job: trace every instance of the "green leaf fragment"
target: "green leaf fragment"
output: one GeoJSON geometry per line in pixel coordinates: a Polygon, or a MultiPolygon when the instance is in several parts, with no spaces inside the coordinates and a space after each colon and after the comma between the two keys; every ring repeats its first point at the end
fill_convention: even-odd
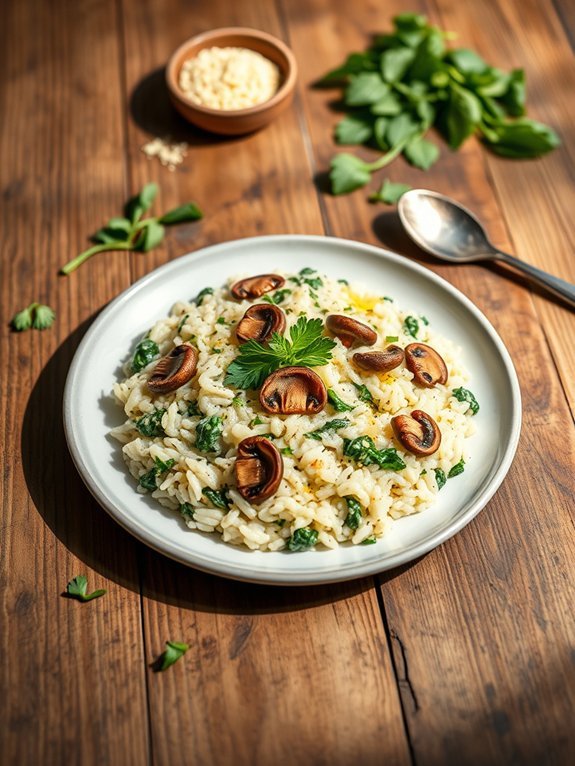
{"type": "Polygon", "coordinates": [[[161,424],[162,418],[166,411],[165,407],[164,409],[157,409],[150,413],[144,415],[136,421],[136,428],[141,434],[147,437],[155,437],[164,435],[164,431],[161,424]]]}
{"type": "Polygon", "coordinates": [[[447,479],[453,478],[459,475],[464,472],[465,466],[465,462],[463,457],[459,462],[452,467],[448,473],[447,479]]]}
{"type": "Polygon", "coordinates": [[[104,589],[100,589],[96,590],[91,593],[87,593],[87,578],[83,575],[79,575],[68,582],[66,589],[66,594],[82,602],[86,602],[102,596],[108,592],[104,589]]]}
{"type": "Polygon", "coordinates": [[[147,252],[161,243],[164,237],[165,231],[164,227],[154,219],[150,218],[151,219],[146,219],[145,224],[140,230],[138,235],[133,245],[133,249],[142,252],[147,252]]]}
{"type": "Polygon", "coordinates": [[[436,482],[439,491],[446,484],[447,478],[444,471],[440,468],[435,468],[434,470],[436,482]]]}
{"type": "Polygon", "coordinates": [[[214,490],[208,487],[202,488],[202,494],[211,502],[213,506],[227,511],[231,502],[227,495],[227,488],[225,487],[221,490],[214,490]]]}
{"type": "Polygon", "coordinates": [[[159,659],[158,668],[159,671],[164,671],[180,659],[189,649],[189,645],[185,643],[166,641],[165,646],[166,646],[165,650],[159,659]]]}
{"type": "Polygon", "coordinates": [[[338,144],[361,144],[369,140],[373,133],[372,120],[351,115],[345,117],[336,125],[335,132],[335,137],[338,144]]]}
{"type": "Polygon", "coordinates": [[[346,403],[337,395],[333,389],[328,389],[327,394],[329,402],[337,412],[341,412],[352,411],[355,407],[346,403]]]}
{"type": "Polygon", "coordinates": [[[159,223],[166,225],[172,225],[180,223],[196,221],[202,218],[203,214],[199,207],[194,202],[188,202],[171,210],[164,214],[158,219],[159,223]]]}
{"type": "Polygon", "coordinates": [[[193,301],[198,306],[202,305],[203,299],[208,296],[213,295],[214,291],[213,287],[206,287],[201,290],[193,301]]]}
{"type": "Polygon", "coordinates": [[[395,183],[386,179],[383,183],[379,191],[369,196],[369,200],[373,202],[382,202],[389,205],[395,205],[404,194],[411,189],[411,186],[401,183],[395,183]]]}
{"type": "Polygon", "coordinates": [[[134,373],[140,371],[144,368],[155,358],[159,355],[159,347],[155,342],[148,338],[144,338],[137,345],[132,361],[132,370],[134,373]]]}
{"type": "Polygon", "coordinates": [[[425,139],[418,137],[410,141],[406,146],[404,150],[404,154],[407,160],[413,165],[423,170],[428,170],[437,160],[439,156],[439,150],[435,144],[425,139]]]}
{"type": "Polygon", "coordinates": [[[475,397],[473,393],[469,390],[463,387],[460,387],[453,390],[452,394],[458,401],[463,402],[467,402],[469,405],[468,410],[471,410],[472,415],[476,415],[480,408],[480,406],[475,397]]]}
{"type": "Polygon", "coordinates": [[[334,195],[338,195],[348,193],[364,186],[371,180],[371,173],[370,166],[358,158],[349,154],[341,153],[334,156],[331,161],[330,179],[332,191],[334,195]]]}
{"type": "Polygon", "coordinates": [[[196,438],[195,445],[197,449],[203,452],[210,452],[217,451],[218,442],[223,430],[223,422],[221,417],[215,415],[203,419],[199,421],[196,427],[196,438]]]}
{"type": "Polygon", "coordinates": [[[343,455],[351,458],[355,461],[364,465],[376,464],[381,468],[387,470],[401,470],[407,466],[394,448],[377,449],[371,437],[367,436],[361,436],[351,440],[344,438],[343,447],[343,455]]]}
{"type": "Polygon", "coordinates": [[[350,77],[350,82],[346,89],[344,96],[345,103],[349,106],[365,106],[375,103],[384,97],[389,91],[389,87],[383,80],[380,74],[376,72],[366,72],[350,77]]]}
{"type": "Polygon", "coordinates": [[[348,509],[348,513],[344,523],[351,529],[354,530],[358,529],[362,518],[362,506],[356,498],[352,496],[346,496],[345,499],[348,509]]]}
{"type": "Polygon", "coordinates": [[[320,441],[323,435],[332,431],[336,431],[349,425],[350,425],[350,420],[343,418],[345,419],[335,419],[328,421],[320,427],[312,431],[305,434],[306,438],[320,441]]]}
{"type": "Polygon", "coordinates": [[[310,527],[304,527],[296,530],[288,540],[287,547],[291,552],[298,552],[306,550],[314,546],[318,539],[318,532],[310,527]]]}

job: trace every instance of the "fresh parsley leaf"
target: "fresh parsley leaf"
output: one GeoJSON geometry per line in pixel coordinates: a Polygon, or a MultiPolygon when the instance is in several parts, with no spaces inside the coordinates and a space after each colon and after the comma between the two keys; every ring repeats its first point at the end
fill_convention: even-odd
{"type": "Polygon", "coordinates": [[[357,384],[353,383],[354,387],[356,388],[358,397],[360,401],[367,403],[373,406],[375,403],[372,395],[366,385],[361,384],[357,384]]]}
{"type": "Polygon", "coordinates": [[[382,202],[389,205],[395,205],[403,195],[413,187],[406,184],[392,182],[386,179],[383,183],[379,191],[369,196],[369,200],[373,202],[382,202]]]}
{"type": "Polygon", "coordinates": [[[157,409],[150,413],[145,414],[136,421],[136,429],[144,436],[151,437],[155,437],[164,435],[164,431],[161,424],[162,418],[166,411],[165,407],[164,409],[157,409]]]}
{"type": "Polygon", "coordinates": [[[223,422],[221,417],[215,415],[203,419],[199,421],[196,427],[196,438],[195,445],[197,449],[203,452],[212,452],[217,450],[217,445],[223,429],[223,422]]]}
{"type": "Polygon", "coordinates": [[[384,52],[381,57],[381,69],[384,80],[388,83],[395,83],[402,79],[415,57],[415,51],[409,48],[397,47],[399,48],[393,48],[384,52]]]}
{"type": "Polygon", "coordinates": [[[434,470],[436,482],[439,491],[446,484],[447,478],[444,471],[440,468],[435,468],[434,470]]]}
{"type": "Polygon", "coordinates": [[[375,103],[385,96],[389,91],[389,87],[383,80],[381,75],[376,72],[363,72],[359,74],[351,76],[349,84],[346,89],[344,96],[345,103],[349,106],[363,106],[375,103]]]}
{"type": "Polygon", "coordinates": [[[448,479],[453,478],[459,475],[464,472],[465,462],[463,457],[459,462],[452,467],[448,473],[447,477],[448,479]]]}
{"type": "Polygon", "coordinates": [[[51,307],[36,302],[21,311],[15,314],[11,321],[12,328],[19,332],[33,328],[34,329],[43,330],[48,328],[53,324],[55,317],[55,313],[51,307]]]}
{"type": "Polygon", "coordinates": [[[455,49],[450,52],[448,58],[462,74],[471,74],[475,73],[480,74],[484,72],[487,68],[487,64],[475,51],[467,49],[455,49]]]}
{"type": "Polygon", "coordinates": [[[106,251],[119,250],[147,252],[164,240],[164,224],[173,224],[195,220],[203,216],[196,203],[187,203],[159,217],[141,218],[150,208],[159,190],[155,182],[145,185],[138,195],[131,198],[125,205],[125,217],[111,218],[106,226],[98,230],[90,239],[97,244],[81,253],[60,269],[60,273],[68,275],[95,254],[106,251]]]}
{"type": "Polygon", "coordinates": [[[204,495],[214,506],[223,510],[228,510],[231,502],[227,495],[227,488],[225,487],[221,490],[213,490],[208,487],[206,487],[201,490],[204,495]]]}
{"type": "Polygon", "coordinates": [[[460,387],[453,390],[452,394],[458,401],[463,402],[467,402],[469,405],[468,409],[472,411],[472,415],[476,415],[480,408],[480,406],[475,397],[473,393],[469,390],[463,387],[460,387]]]}
{"type": "Polygon", "coordinates": [[[102,596],[108,592],[104,589],[100,589],[96,590],[91,593],[87,593],[87,578],[83,575],[79,575],[68,582],[66,589],[66,594],[70,597],[75,598],[80,601],[85,602],[89,601],[102,596]]]}
{"type": "Polygon", "coordinates": [[[189,417],[204,415],[199,408],[198,403],[194,401],[189,402],[186,410],[186,415],[189,417]]]}
{"type": "Polygon", "coordinates": [[[335,346],[335,342],[323,335],[323,322],[320,318],[310,319],[302,317],[289,329],[290,340],[274,332],[266,347],[251,339],[239,347],[239,356],[228,366],[224,384],[242,389],[259,388],[267,376],[280,367],[295,366],[311,367],[325,365],[331,358],[331,351],[335,346]]]}
{"type": "Polygon", "coordinates": [[[334,155],[331,161],[330,179],[332,191],[334,195],[346,194],[364,186],[371,180],[371,172],[370,165],[358,158],[352,155],[344,153],[334,155]]]}
{"type": "Polygon", "coordinates": [[[363,540],[360,544],[363,545],[368,545],[375,544],[377,541],[375,535],[371,535],[363,540]]]}
{"type": "Polygon", "coordinates": [[[515,159],[532,158],[540,156],[556,148],[560,143],[558,136],[551,128],[539,122],[525,118],[521,118],[515,122],[498,124],[493,129],[495,135],[487,135],[484,130],[483,140],[493,152],[502,156],[515,159]]]}
{"type": "Polygon", "coordinates": [[[158,671],[164,671],[180,659],[189,650],[189,644],[178,642],[166,641],[165,646],[166,646],[165,650],[160,657],[156,667],[158,671]]]}
{"type": "Polygon", "coordinates": [[[341,412],[352,411],[355,407],[346,403],[337,395],[333,389],[328,389],[327,394],[328,400],[337,412],[341,412]]]}
{"type": "Polygon", "coordinates": [[[306,438],[312,439],[320,441],[324,434],[344,428],[350,424],[349,419],[334,419],[327,422],[319,428],[305,434],[306,438]]]}
{"type": "Polygon", "coordinates": [[[354,530],[358,529],[362,518],[362,508],[358,500],[352,496],[346,496],[345,499],[348,509],[348,513],[344,523],[351,529],[354,530]]]}
{"type": "Polygon", "coordinates": [[[283,302],[285,298],[285,296],[291,294],[292,290],[286,288],[275,291],[275,293],[262,296],[262,300],[273,305],[277,305],[283,302]]]}
{"type": "Polygon", "coordinates": [[[423,170],[427,170],[436,162],[439,157],[439,150],[436,145],[427,140],[420,137],[416,137],[407,144],[404,150],[404,154],[407,160],[413,165],[423,170]]]}
{"type": "Polygon", "coordinates": [[[310,548],[314,546],[318,539],[318,532],[310,527],[304,527],[296,530],[295,531],[288,540],[287,547],[291,552],[299,552],[310,548]]]}
{"type": "Polygon", "coordinates": [[[151,362],[155,358],[159,355],[159,347],[155,342],[148,338],[144,338],[137,345],[132,361],[132,372],[139,372],[151,362]]]}
{"type": "Polygon", "coordinates": [[[343,444],[343,454],[346,456],[363,465],[377,464],[382,469],[399,471],[406,467],[405,463],[394,448],[377,449],[371,437],[367,436],[361,436],[352,440],[344,439],[343,444]]]}
{"type": "Polygon", "coordinates": [[[482,120],[482,109],[480,100],[471,91],[452,82],[445,121],[448,144],[453,149],[457,149],[476,129],[482,120]]]}
{"type": "Polygon", "coordinates": [[[344,64],[329,72],[320,80],[319,84],[327,84],[345,80],[351,75],[360,73],[366,70],[376,70],[376,64],[374,58],[368,53],[351,53],[347,58],[344,64]]]}
{"type": "Polygon", "coordinates": [[[163,215],[158,219],[161,224],[170,225],[198,220],[202,218],[203,214],[199,207],[194,202],[189,202],[174,209],[163,215]]]}
{"type": "Polygon", "coordinates": [[[280,449],[281,454],[285,456],[293,456],[293,451],[290,447],[286,447],[280,449]]]}
{"type": "Polygon", "coordinates": [[[403,325],[404,332],[414,338],[418,338],[417,337],[419,330],[419,322],[417,318],[410,315],[405,318],[403,325]]]}
{"type": "Polygon", "coordinates": [[[337,143],[351,145],[364,143],[370,139],[373,133],[372,119],[368,118],[363,118],[351,115],[345,117],[336,125],[335,132],[335,138],[337,143]]]}

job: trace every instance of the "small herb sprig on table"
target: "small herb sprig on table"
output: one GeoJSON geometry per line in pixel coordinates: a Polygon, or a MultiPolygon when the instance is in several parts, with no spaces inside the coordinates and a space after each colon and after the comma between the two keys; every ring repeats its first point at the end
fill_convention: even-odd
{"type": "Polygon", "coordinates": [[[94,255],[101,252],[118,250],[147,252],[161,243],[165,233],[165,226],[198,220],[203,217],[203,213],[195,203],[190,202],[180,206],[158,217],[150,217],[143,219],[142,217],[151,207],[159,190],[155,183],[148,183],[139,194],[129,200],[125,207],[124,217],[111,218],[105,227],[98,230],[91,238],[96,244],[81,253],[60,269],[62,274],[68,275],[94,255]]]}
{"type": "MultiPolygon", "coordinates": [[[[439,148],[424,137],[430,128],[435,127],[453,150],[458,149],[470,135],[477,133],[485,145],[496,154],[516,159],[537,157],[557,147],[561,141],[549,126],[525,117],[525,77],[522,68],[506,72],[488,64],[473,50],[448,48],[445,41],[450,35],[427,23],[426,16],[405,12],[393,19],[394,27],[392,33],[376,36],[367,51],[350,54],[343,65],[325,75],[319,85],[344,86],[343,100],[348,114],[335,128],[335,139],[340,144],[372,146],[383,152],[382,156],[371,163],[351,154],[339,153],[332,159],[330,176],[333,194],[345,194],[366,185],[374,173],[386,166],[401,154],[413,165],[423,170],[430,168],[439,157],[439,148]]],[[[384,202],[393,195],[389,192],[380,196],[384,202]]]]}
{"type": "Polygon", "coordinates": [[[83,575],[79,575],[68,582],[66,589],[66,595],[71,598],[74,598],[82,602],[86,602],[105,595],[107,591],[104,589],[98,589],[90,593],[87,592],[87,578],[83,575]]]}
{"type": "Polygon", "coordinates": [[[290,339],[274,332],[271,339],[266,346],[251,339],[240,346],[239,355],[228,367],[224,384],[241,389],[252,389],[259,388],[267,376],[281,367],[296,366],[312,367],[326,364],[331,358],[331,351],[336,345],[334,341],[323,335],[323,322],[320,318],[309,319],[302,317],[289,329],[290,339]]]}
{"type": "Polygon", "coordinates": [[[34,302],[21,311],[15,314],[11,321],[11,326],[15,331],[20,332],[32,329],[44,330],[48,328],[53,324],[55,317],[55,311],[49,306],[34,302]]]}

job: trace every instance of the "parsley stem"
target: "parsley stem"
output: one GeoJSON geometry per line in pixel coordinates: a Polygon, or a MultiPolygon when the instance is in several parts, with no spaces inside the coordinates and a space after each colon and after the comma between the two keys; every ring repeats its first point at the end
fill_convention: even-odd
{"type": "Polygon", "coordinates": [[[407,136],[389,151],[377,160],[368,166],[369,170],[373,172],[381,169],[394,160],[403,150],[409,141],[421,136],[422,133],[416,134],[413,133],[407,136]]]}
{"type": "Polygon", "coordinates": [[[109,243],[96,245],[84,251],[77,256],[60,269],[60,274],[68,275],[76,269],[92,256],[100,252],[116,250],[129,250],[133,247],[129,241],[123,242],[116,241],[109,243]]]}

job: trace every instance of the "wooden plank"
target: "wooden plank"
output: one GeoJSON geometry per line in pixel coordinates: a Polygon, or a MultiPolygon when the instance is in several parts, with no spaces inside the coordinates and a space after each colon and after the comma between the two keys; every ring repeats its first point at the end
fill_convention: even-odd
{"type": "Polygon", "coordinates": [[[123,144],[117,32],[113,2],[70,4],[31,2],[4,4],[0,34],[2,137],[0,143],[0,225],[5,245],[0,284],[4,331],[0,335],[2,366],[0,390],[3,468],[0,574],[1,653],[0,682],[0,749],[4,764],[140,764],[148,762],[147,721],[135,543],[90,499],[70,460],[63,436],[61,405],[64,381],[73,352],[96,311],[130,282],[127,259],[91,263],[68,279],[57,277],[58,267],[86,245],[86,238],[124,198],[123,144]],[[35,300],[52,304],[58,316],[52,329],[11,335],[6,326],[9,316],[35,300]],[[85,605],[60,597],[69,579],[81,573],[88,575],[90,588],[107,587],[106,597],[85,605]]]}
{"type": "MultiPolygon", "coordinates": [[[[147,551],[145,578],[145,623],[149,660],[161,653],[166,639],[189,641],[192,647],[183,660],[167,673],[149,676],[153,758],[158,764],[261,764],[290,762],[348,764],[352,758],[367,764],[378,763],[384,754],[394,763],[408,763],[399,701],[372,580],[357,587],[282,590],[238,584],[202,575],[147,551]]],[[[125,49],[128,90],[145,106],[144,88],[151,87],[156,118],[151,124],[141,115],[130,132],[130,156],[133,169],[132,184],[135,189],[153,177],[162,189],[160,205],[168,208],[192,196],[206,210],[205,220],[198,226],[183,227],[171,233],[165,247],[134,261],[136,274],[202,245],[237,237],[280,232],[323,233],[321,212],[312,184],[296,106],[261,133],[239,139],[222,140],[201,134],[182,123],[168,106],[161,78],[146,86],[145,76],[162,66],[172,50],[190,34],[214,27],[236,24],[256,27],[284,37],[274,5],[239,2],[231,6],[223,0],[195,3],[192,18],[179,3],[149,0],[137,6],[124,4],[125,49]],[[189,141],[192,148],[183,166],[173,174],[143,158],[138,148],[149,136],[146,126],[156,135],[170,134],[189,141]]]]}
{"type": "MultiPolygon", "coordinates": [[[[500,332],[517,366],[524,398],[524,436],[508,479],[484,512],[457,537],[412,566],[382,578],[382,592],[414,758],[418,764],[459,763],[567,763],[573,753],[569,713],[575,701],[568,680],[569,646],[573,646],[574,628],[568,605],[574,594],[567,577],[573,556],[572,513],[574,440],[566,400],[544,337],[550,323],[543,315],[544,333],[529,294],[495,270],[482,267],[448,267],[434,263],[406,241],[394,212],[378,212],[366,204],[364,191],[342,198],[324,197],[329,226],[334,234],[383,244],[418,260],[445,277],[475,301],[500,332]]],[[[290,2],[290,40],[305,76],[300,83],[318,173],[326,168],[334,148],[329,135],[336,118],[329,105],[336,93],[306,90],[322,73],[339,63],[349,51],[364,49],[370,33],[388,27],[388,18],[404,9],[401,2],[386,4],[385,14],[375,15],[369,3],[318,2],[290,2]]],[[[426,175],[398,162],[384,176],[448,193],[475,210],[500,245],[510,247],[508,222],[503,219],[487,173],[485,151],[471,141],[456,155],[442,150],[442,160],[426,175]]],[[[481,28],[483,37],[496,27],[495,14],[506,11],[501,3],[493,6],[490,26],[475,16],[473,29],[481,28]]],[[[535,189],[542,202],[550,192],[548,180],[535,189]]],[[[459,29],[451,16],[441,19],[449,29],[459,29]]],[[[475,45],[475,37],[462,38],[461,44],[475,45]]],[[[524,30],[524,41],[537,32],[524,30]]],[[[485,46],[484,55],[496,46],[485,46]]]]}

